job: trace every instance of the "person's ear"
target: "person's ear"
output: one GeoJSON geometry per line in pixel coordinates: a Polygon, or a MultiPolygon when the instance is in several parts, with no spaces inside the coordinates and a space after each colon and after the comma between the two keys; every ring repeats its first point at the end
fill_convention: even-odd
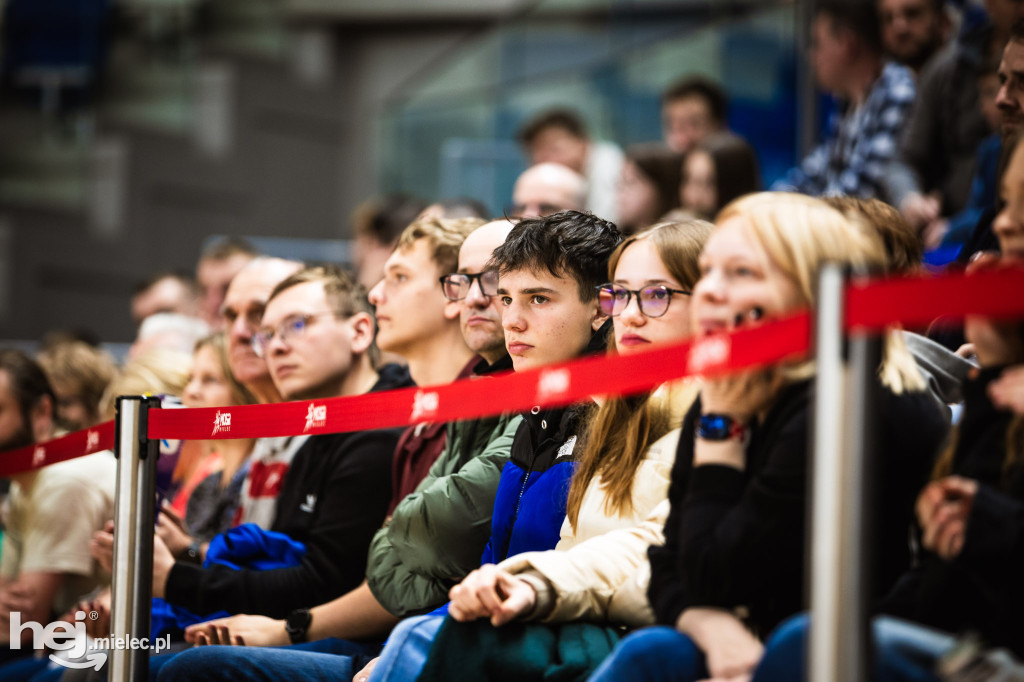
{"type": "Polygon", "coordinates": [[[599,299],[595,298],[593,303],[594,309],[594,315],[591,322],[592,328],[595,332],[601,328],[608,319],[608,315],[604,313],[600,306],[599,299]]]}
{"type": "Polygon", "coordinates": [[[353,353],[366,353],[374,341],[374,322],[372,316],[364,312],[360,312],[353,315],[348,321],[351,332],[350,347],[353,353]]]}
{"type": "Polygon", "coordinates": [[[42,395],[31,410],[29,415],[31,423],[28,425],[34,438],[34,442],[43,442],[50,439],[53,433],[54,415],[54,404],[52,399],[47,395],[42,395]]]}
{"type": "Polygon", "coordinates": [[[446,299],[446,301],[443,312],[445,319],[450,321],[459,319],[461,311],[461,306],[459,301],[450,301],[446,299]]]}

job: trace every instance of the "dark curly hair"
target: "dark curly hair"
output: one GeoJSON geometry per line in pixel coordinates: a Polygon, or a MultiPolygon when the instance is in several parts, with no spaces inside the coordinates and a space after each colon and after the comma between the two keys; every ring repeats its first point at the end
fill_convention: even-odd
{"type": "Polygon", "coordinates": [[[499,274],[522,270],[535,271],[546,270],[556,277],[569,277],[577,282],[581,301],[589,302],[597,296],[596,287],[606,281],[609,257],[621,240],[622,235],[614,224],[586,212],[567,210],[541,218],[522,220],[512,229],[504,243],[493,252],[490,266],[499,270],[499,274]]]}

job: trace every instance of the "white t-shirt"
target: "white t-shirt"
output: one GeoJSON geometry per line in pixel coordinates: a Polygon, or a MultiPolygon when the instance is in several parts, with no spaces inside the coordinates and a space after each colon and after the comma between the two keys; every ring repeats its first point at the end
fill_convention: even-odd
{"type": "Polygon", "coordinates": [[[25,573],[42,572],[67,574],[67,578],[55,596],[52,608],[55,613],[63,614],[80,599],[102,584],[109,582],[109,576],[92,557],[89,550],[89,543],[95,531],[102,529],[105,522],[113,518],[117,462],[110,450],[47,466],[31,475],[12,483],[4,511],[5,528],[0,556],[0,575],[12,580],[25,573]]]}

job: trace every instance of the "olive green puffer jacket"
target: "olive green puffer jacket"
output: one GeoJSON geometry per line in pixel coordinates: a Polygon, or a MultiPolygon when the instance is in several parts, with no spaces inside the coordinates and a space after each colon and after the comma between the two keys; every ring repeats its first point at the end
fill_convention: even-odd
{"type": "Polygon", "coordinates": [[[447,426],[447,445],[415,492],[403,499],[396,508],[389,523],[375,534],[370,548],[366,575],[369,586],[377,600],[393,615],[403,617],[428,612],[447,602],[449,589],[480,564],[480,558],[490,534],[491,515],[501,470],[508,458],[513,437],[521,421],[519,414],[452,423],[447,426]]]}

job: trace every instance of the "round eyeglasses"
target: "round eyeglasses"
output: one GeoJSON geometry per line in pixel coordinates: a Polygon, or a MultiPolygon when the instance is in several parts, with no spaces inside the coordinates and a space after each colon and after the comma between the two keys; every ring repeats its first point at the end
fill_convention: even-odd
{"type": "Polygon", "coordinates": [[[640,312],[651,319],[663,316],[668,308],[673,294],[690,295],[692,292],[675,289],[662,285],[649,286],[638,290],[630,290],[620,285],[608,283],[597,287],[600,308],[605,314],[611,316],[617,316],[624,312],[628,305],[631,297],[636,296],[640,312]]]}
{"type": "Polygon", "coordinates": [[[499,274],[497,270],[487,270],[476,274],[456,273],[443,276],[440,280],[445,298],[451,301],[458,301],[467,297],[474,281],[477,280],[481,293],[485,296],[493,296],[497,294],[499,274]]]}
{"type": "Polygon", "coordinates": [[[265,357],[269,344],[276,338],[285,343],[288,339],[299,338],[304,335],[311,321],[319,317],[338,314],[332,311],[320,312],[322,313],[293,315],[286,318],[274,328],[266,327],[259,329],[251,338],[251,346],[258,357],[265,357]]]}

